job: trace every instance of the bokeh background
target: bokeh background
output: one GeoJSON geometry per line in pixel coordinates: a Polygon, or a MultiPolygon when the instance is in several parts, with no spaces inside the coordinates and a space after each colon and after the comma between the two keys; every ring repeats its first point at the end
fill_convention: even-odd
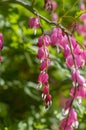
{"type": "MultiPolygon", "coordinates": [[[[37,39],[41,34],[41,29],[37,29],[37,33],[38,34],[34,35],[34,31],[28,27],[28,22],[29,18],[34,16],[31,12],[26,9],[18,4],[7,3],[5,4],[0,4],[0,32],[3,33],[4,37],[4,46],[2,51],[1,54],[3,58],[3,62],[1,63],[0,64],[0,130],[59,130],[59,128],[60,122],[62,118],[61,105],[61,100],[65,101],[64,95],[67,99],[69,96],[70,89],[72,86],[70,72],[70,70],[66,68],[65,61],[65,60],[61,51],[58,55],[55,47],[49,47],[51,62],[51,66],[48,71],[49,75],[50,90],[52,97],[53,104],[47,111],[44,107],[44,104],[41,98],[42,89],[40,92],[37,88],[37,79],[40,71],[39,70],[40,61],[37,58],[37,39]]],[[[56,1],[58,5],[57,11],[56,11],[58,15],[58,21],[56,22],[60,22],[71,31],[71,28],[70,23],[74,23],[74,19],[71,17],[75,17],[79,11],[79,9],[80,1],[70,0],[56,0],[56,1]],[[64,18],[61,16],[65,16],[64,18]]],[[[76,100],[74,103],[74,107],[76,107],[76,110],[78,114],[78,118],[80,123],[78,130],[85,130],[86,128],[86,100],[84,99],[81,106],[77,104],[76,100]]],[[[40,14],[46,17],[51,20],[51,14],[50,14],[45,10],[44,9],[44,1],[42,0],[35,0],[34,7],[40,14]]],[[[51,30],[52,26],[45,22],[46,21],[41,20],[41,24],[44,30],[51,30]]],[[[82,44],[84,39],[82,35],[77,35],[79,34],[75,31],[74,35],[82,44]]],[[[81,71],[84,76],[86,77],[86,67],[84,67],[81,71]]],[[[32,0],[21,0],[23,3],[23,1],[29,4],[31,4],[32,0]]],[[[0,1],[4,1],[5,0],[0,0],[0,1]]]]}

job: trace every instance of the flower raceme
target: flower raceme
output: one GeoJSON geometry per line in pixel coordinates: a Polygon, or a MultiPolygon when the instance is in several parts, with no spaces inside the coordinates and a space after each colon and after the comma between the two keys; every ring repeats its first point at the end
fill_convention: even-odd
{"type": "Polygon", "coordinates": [[[42,98],[45,103],[45,108],[48,108],[51,104],[52,103],[51,99],[51,95],[49,93],[49,83],[48,79],[49,81],[49,76],[47,72],[50,65],[49,53],[48,46],[51,45],[51,41],[50,36],[46,35],[43,35],[39,37],[38,40],[38,44],[37,42],[38,47],[38,51],[37,58],[41,61],[40,68],[40,73],[38,77],[38,82],[40,87],[41,85],[43,88],[42,98]]]}
{"type": "Polygon", "coordinates": [[[67,100],[63,109],[63,113],[64,117],[66,114],[66,117],[62,120],[61,125],[61,130],[73,130],[73,128],[77,128],[79,123],[78,124],[77,114],[75,110],[72,106],[74,100],[77,99],[86,98],[85,78],[82,76],[79,69],[85,65],[86,59],[86,51],[81,48],[77,43],[76,39],[72,36],[69,36],[69,40],[68,37],[60,28],[54,28],[51,33],[52,34],[46,35],[44,35],[44,34],[38,38],[38,44],[37,42],[38,48],[38,52],[37,57],[40,61],[40,73],[38,77],[38,81],[39,85],[41,85],[43,89],[42,96],[42,98],[45,103],[45,107],[48,108],[51,104],[52,103],[51,100],[52,99],[50,94],[49,91],[50,88],[49,81],[48,69],[50,65],[49,51],[48,47],[51,46],[55,46],[61,50],[62,50],[63,54],[64,57],[66,61],[66,65],[71,71],[71,78],[73,86],[71,89],[70,94],[70,98],[67,100]]]}
{"type": "MultiPolygon", "coordinates": [[[[78,124],[77,114],[74,108],[73,107],[73,101],[76,99],[86,98],[86,83],[85,79],[81,74],[79,69],[83,67],[85,65],[86,59],[86,50],[83,50],[79,45],[74,37],[64,33],[62,29],[54,27],[50,34],[49,35],[43,34],[38,39],[38,44],[37,42],[38,48],[37,58],[40,60],[40,73],[38,77],[38,81],[39,85],[38,86],[42,87],[42,98],[45,104],[46,109],[47,108],[51,105],[52,101],[51,102],[52,98],[49,91],[50,91],[49,78],[48,71],[50,64],[49,46],[56,46],[57,50],[62,50],[65,61],[66,67],[70,69],[71,71],[71,76],[72,86],[70,93],[70,98],[64,103],[63,112],[64,118],[62,121],[60,126],[61,130],[73,130],[73,128],[77,128],[79,123],[78,124]]],[[[57,7],[57,3],[53,0],[45,0],[44,3],[44,8],[49,12],[51,12],[52,20],[57,22],[58,17],[55,11],[56,11],[57,7]]],[[[79,25],[77,29],[79,34],[81,33],[84,37],[84,38],[86,42],[86,36],[85,31],[86,33],[86,13],[81,15],[80,20],[85,24],[83,25],[79,25]]],[[[38,17],[34,17],[29,19],[29,27],[35,29],[40,27],[40,23],[38,17]]],[[[80,7],[82,11],[83,9],[84,11],[85,7],[84,3],[81,2],[81,3],[80,7]]],[[[0,47],[2,50],[2,44],[1,44],[3,40],[2,39],[0,35],[0,47]]]]}

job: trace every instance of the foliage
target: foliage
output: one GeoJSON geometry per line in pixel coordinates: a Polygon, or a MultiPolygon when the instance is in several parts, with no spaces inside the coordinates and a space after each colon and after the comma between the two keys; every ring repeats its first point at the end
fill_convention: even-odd
{"type": "MultiPolygon", "coordinates": [[[[41,91],[37,91],[37,79],[39,72],[39,61],[37,58],[37,39],[41,34],[41,28],[37,29],[37,33],[38,34],[34,35],[34,31],[28,27],[28,19],[33,16],[35,15],[22,6],[18,4],[11,0],[14,3],[7,2],[6,5],[3,1],[5,0],[1,0],[0,2],[4,3],[0,5],[0,32],[3,33],[4,37],[4,47],[1,53],[2,57],[3,57],[3,61],[0,65],[0,130],[51,130],[55,130],[59,129],[59,125],[62,118],[62,116],[60,102],[61,95],[64,95],[65,97],[69,97],[69,90],[72,86],[70,74],[70,70],[66,68],[65,61],[62,55],[62,52],[58,54],[57,55],[56,48],[54,47],[50,47],[49,50],[50,50],[51,66],[48,71],[50,76],[49,83],[50,81],[50,89],[52,96],[53,103],[51,107],[47,110],[46,111],[44,107],[41,98],[41,91]]],[[[66,27],[67,29],[71,30],[71,28],[69,28],[69,23],[72,23],[74,20],[74,16],[80,23],[79,19],[79,15],[84,12],[79,12],[79,0],[75,1],[76,0],[69,1],[71,0],[56,0],[58,4],[58,8],[56,12],[59,16],[58,23],[60,23],[66,27]]],[[[83,108],[82,106],[78,106],[76,102],[74,102],[74,107],[79,108],[77,112],[78,112],[78,116],[80,124],[78,130],[82,130],[86,129],[85,116],[86,118],[86,102],[84,99],[83,102],[83,108]]],[[[34,0],[34,8],[42,15],[51,20],[51,15],[45,10],[44,9],[44,1],[36,0],[34,0]]],[[[45,30],[51,30],[52,26],[42,19],[41,20],[42,28],[45,30]]],[[[75,34],[74,34],[80,43],[83,43],[83,37],[78,35],[76,31],[75,34]]],[[[29,5],[31,5],[32,1],[30,0],[20,0],[25,2],[29,5]]],[[[85,73],[86,67],[84,67],[82,71],[82,73],[86,78],[85,73]]]]}

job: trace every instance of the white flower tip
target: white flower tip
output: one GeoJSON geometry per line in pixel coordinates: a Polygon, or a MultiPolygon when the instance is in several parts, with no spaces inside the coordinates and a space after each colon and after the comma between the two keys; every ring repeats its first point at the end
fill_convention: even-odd
{"type": "Polygon", "coordinates": [[[44,94],[42,94],[42,98],[45,100],[46,99],[46,95],[44,94]]]}
{"type": "Polygon", "coordinates": [[[42,83],[40,83],[37,85],[37,89],[41,89],[42,87],[42,83]]]}
{"type": "Polygon", "coordinates": [[[76,88],[76,83],[74,82],[72,82],[74,88],[75,86],[76,88]]]}
{"type": "Polygon", "coordinates": [[[72,127],[74,128],[78,128],[79,124],[79,123],[80,122],[76,121],[72,123],[72,127]]]}
{"type": "Polygon", "coordinates": [[[69,111],[69,109],[65,110],[66,109],[62,109],[62,113],[64,116],[68,115],[69,111]]]}
{"type": "Polygon", "coordinates": [[[78,87],[78,85],[80,84],[76,83],[76,87],[78,87]]]}
{"type": "Polygon", "coordinates": [[[86,83],[85,83],[83,85],[86,89],[86,83]]]}
{"type": "Polygon", "coordinates": [[[79,97],[78,100],[78,104],[81,105],[82,101],[81,97],[79,97]]]}
{"type": "Polygon", "coordinates": [[[37,32],[35,27],[34,30],[34,35],[36,35],[36,31],[37,32]]]}

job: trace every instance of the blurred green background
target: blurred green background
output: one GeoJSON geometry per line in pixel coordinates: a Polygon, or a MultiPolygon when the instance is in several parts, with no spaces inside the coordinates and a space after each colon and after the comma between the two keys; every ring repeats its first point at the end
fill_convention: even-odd
{"type": "MultiPolygon", "coordinates": [[[[62,118],[62,116],[60,104],[60,97],[64,95],[65,97],[69,97],[69,92],[72,85],[71,81],[70,70],[67,69],[65,65],[65,60],[63,57],[61,51],[58,55],[56,52],[56,48],[54,47],[49,47],[51,62],[51,66],[49,69],[49,76],[50,90],[52,97],[53,103],[51,107],[47,110],[44,108],[43,100],[42,102],[41,95],[42,91],[37,89],[37,78],[39,74],[39,68],[40,62],[37,58],[37,39],[41,34],[41,29],[37,29],[37,35],[34,35],[34,31],[28,27],[28,19],[34,15],[26,9],[18,4],[13,4],[7,3],[5,4],[1,4],[0,7],[0,32],[3,33],[4,37],[4,47],[1,53],[2,57],[3,57],[3,61],[0,65],[0,130],[59,130],[59,125],[62,118]]],[[[65,16],[70,16],[74,17],[79,10],[79,1],[71,0],[73,1],[67,0],[57,0],[58,5],[57,12],[60,22],[62,19],[62,24],[67,28],[70,22],[74,22],[72,18],[63,17],[65,18],[63,20],[62,17],[65,13],[65,16]]],[[[74,107],[76,107],[80,124],[78,130],[85,130],[86,128],[86,102],[84,99],[83,102],[81,106],[77,105],[77,104],[76,100],[74,103],[74,107]]],[[[51,19],[51,15],[46,11],[44,9],[44,1],[36,0],[35,1],[34,6],[38,11],[41,14],[49,19],[51,19]]],[[[42,20],[41,19],[41,24],[44,30],[51,30],[52,26],[42,20]]],[[[76,33],[75,34],[76,36],[79,41],[83,42],[83,38],[76,33]]],[[[86,67],[84,67],[82,71],[81,69],[82,74],[86,77],[86,67]]],[[[31,4],[32,0],[21,0],[23,3],[23,1],[29,4],[31,4]]],[[[0,0],[0,1],[4,1],[5,0],[0,0]]]]}

